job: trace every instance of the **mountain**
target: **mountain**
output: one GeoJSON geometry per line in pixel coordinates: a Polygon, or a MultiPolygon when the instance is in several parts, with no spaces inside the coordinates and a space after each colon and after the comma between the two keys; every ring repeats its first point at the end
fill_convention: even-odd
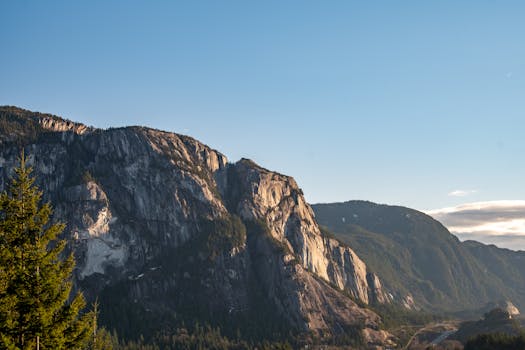
{"type": "Polygon", "coordinates": [[[398,206],[381,205],[364,201],[351,201],[343,203],[323,204],[312,205],[318,223],[334,233],[337,238],[351,246],[355,251],[380,278],[385,289],[393,293],[395,301],[410,307],[436,311],[445,311],[452,312],[481,309],[486,303],[502,300],[510,300],[522,310],[525,306],[525,252],[517,252],[471,241],[461,242],[440,223],[424,213],[411,209],[398,206]]]}
{"type": "Polygon", "coordinates": [[[220,327],[227,334],[241,333],[245,337],[279,338],[291,334],[307,334],[313,338],[344,338],[370,345],[392,344],[391,334],[379,329],[381,321],[377,314],[363,306],[370,302],[388,302],[388,294],[382,289],[380,280],[351,248],[321,232],[311,209],[293,178],[267,170],[246,159],[230,164],[224,155],[190,137],[143,127],[114,128],[105,130],[90,127],[51,115],[28,111],[14,107],[0,107],[0,189],[3,189],[23,147],[45,198],[53,204],[55,218],[68,224],[63,235],[76,259],[75,286],[83,290],[89,300],[99,299],[102,323],[126,337],[150,336],[159,331],[169,332],[181,325],[197,323],[220,327]]]}

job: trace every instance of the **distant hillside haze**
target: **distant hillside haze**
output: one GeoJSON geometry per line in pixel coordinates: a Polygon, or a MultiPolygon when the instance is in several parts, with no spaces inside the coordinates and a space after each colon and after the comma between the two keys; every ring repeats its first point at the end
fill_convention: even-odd
{"type": "Polygon", "coordinates": [[[311,205],[315,212],[318,223],[334,233],[337,238],[350,245],[368,265],[381,279],[386,289],[395,293],[411,293],[416,304],[424,309],[435,310],[458,311],[483,307],[486,303],[504,299],[510,300],[522,310],[525,306],[525,252],[517,252],[472,241],[461,242],[440,223],[424,213],[405,207],[382,205],[364,201],[350,201],[341,203],[311,205]]]}

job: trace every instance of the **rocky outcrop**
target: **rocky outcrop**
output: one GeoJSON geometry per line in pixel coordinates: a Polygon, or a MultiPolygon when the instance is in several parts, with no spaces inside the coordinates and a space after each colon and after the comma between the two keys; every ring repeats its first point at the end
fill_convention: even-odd
{"type": "Polygon", "coordinates": [[[272,172],[260,167],[250,160],[243,159],[229,169],[221,183],[226,183],[221,189],[223,196],[229,199],[230,208],[246,220],[262,220],[266,223],[273,238],[285,245],[291,254],[298,258],[303,267],[328,282],[349,293],[355,298],[365,303],[372,299],[381,302],[389,302],[376,275],[377,283],[373,286],[369,285],[366,265],[355,253],[351,248],[343,245],[337,240],[324,236],[320,231],[311,208],[305,201],[301,190],[293,178],[272,172]]]}
{"type": "Polygon", "coordinates": [[[105,321],[118,328],[115,319],[137,311],[142,322],[159,319],[160,313],[173,322],[203,318],[208,322],[243,327],[265,318],[274,327],[282,322],[291,329],[323,335],[359,330],[366,341],[385,338],[384,332],[378,330],[380,318],[372,311],[359,307],[348,295],[364,303],[389,301],[377,276],[371,275],[364,263],[352,249],[321,233],[311,208],[305,201],[302,192],[292,178],[266,170],[245,159],[231,165],[225,156],[189,137],[141,127],[100,130],[47,115],[10,108],[0,108],[0,133],[3,146],[0,152],[0,188],[5,188],[5,184],[22,146],[37,177],[39,186],[53,204],[56,218],[67,223],[64,235],[77,259],[75,282],[90,297],[98,296],[106,312],[105,321]]]}
{"type": "Polygon", "coordinates": [[[373,296],[373,302],[381,304],[392,303],[393,299],[392,295],[386,292],[383,288],[380,281],[379,277],[375,273],[369,272],[366,277],[367,277],[368,284],[371,291],[371,295],[373,296]]]}
{"type": "Polygon", "coordinates": [[[520,312],[519,310],[512,302],[508,301],[504,301],[502,304],[503,309],[508,312],[510,316],[514,318],[518,318],[520,316],[520,312]]]}
{"type": "Polygon", "coordinates": [[[83,134],[95,131],[96,129],[77,123],[67,120],[53,116],[47,115],[40,116],[35,116],[36,121],[40,124],[43,129],[55,132],[65,132],[70,131],[80,135],[83,134]]]}
{"type": "Polygon", "coordinates": [[[501,310],[508,314],[510,318],[519,318],[520,314],[519,310],[511,301],[507,300],[500,300],[500,301],[488,303],[481,311],[483,313],[488,313],[492,310],[497,309],[501,310]]]}

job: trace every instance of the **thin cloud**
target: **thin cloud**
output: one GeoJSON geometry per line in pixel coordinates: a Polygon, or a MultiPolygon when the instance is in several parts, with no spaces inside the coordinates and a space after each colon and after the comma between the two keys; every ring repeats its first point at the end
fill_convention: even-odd
{"type": "Polygon", "coordinates": [[[498,246],[516,250],[520,249],[525,250],[525,201],[521,200],[504,200],[500,201],[477,202],[464,204],[454,207],[443,208],[429,211],[426,213],[444,224],[451,232],[455,234],[461,239],[473,239],[485,243],[498,245],[498,246]]]}
{"type": "Polygon", "coordinates": [[[455,190],[448,193],[448,196],[457,197],[463,197],[467,196],[471,194],[477,193],[477,190],[455,190]]]}

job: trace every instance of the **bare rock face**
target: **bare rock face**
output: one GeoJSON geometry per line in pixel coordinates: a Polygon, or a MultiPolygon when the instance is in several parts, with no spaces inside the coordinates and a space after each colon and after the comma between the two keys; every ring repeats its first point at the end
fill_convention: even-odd
{"type": "Polygon", "coordinates": [[[519,309],[511,302],[509,301],[505,301],[503,304],[505,309],[509,314],[511,317],[515,318],[519,317],[520,313],[519,309]]]}
{"type": "Polygon", "coordinates": [[[299,259],[303,267],[326,281],[351,294],[354,298],[366,303],[373,299],[381,303],[390,301],[385,296],[377,275],[374,281],[378,283],[370,287],[367,277],[367,269],[365,264],[350,247],[344,246],[338,241],[322,235],[315,219],[313,211],[305,201],[301,190],[293,178],[269,171],[258,166],[250,160],[244,159],[233,165],[228,174],[231,187],[222,188],[223,194],[228,198],[233,198],[234,203],[230,203],[231,209],[247,220],[261,220],[265,222],[273,238],[285,245],[290,252],[299,259]]]}
{"type": "Polygon", "coordinates": [[[302,192],[292,178],[266,170],[245,159],[231,165],[225,156],[189,137],[140,127],[99,130],[58,118],[3,106],[0,110],[0,189],[4,188],[22,146],[35,173],[38,185],[53,204],[55,217],[67,223],[64,235],[77,260],[75,283],[90,298],[98,296],[106,313],[102,319],[118,329],[122,311],[145,322],[158,322],[159,315],[165,315],[164,322],[201,319],[213,323],[244,327],[254,323],[260,328],[282,326],[280,331],[290,329],[322,335],[343,333],[349,330],[359,330],[365,341],[371,344],[392,342],[389,334],[379,330],[379,317],[370,310],[359,307],[347,294],[362,302],[390,302],[378,278],[369,272],[365,264],[350,248],[323,234],[316,223],[312,209],[305,201],[302,192]]]}
{"type": "Polygon", "coordinates": [[[402,300],[402,306],[407,309],[410,310],[419,310],[419,308],[416,304],[411,294],[406,294],[402,300]]]}
{"type": "Polygon", "coordinates": [[[381,304],[392,303],[394,297],[390,294],[385,292],[381,284],[379,277],[374,273],[367,273],[367,279],[371,293],[373,297],[375,302],[381,304]]]}
{"type": "Polygon", "coordinates": [[[484,312],[488,312],[491,310],[496,309],[501,310],[508,314],[510,317],[514,318],[518,318],[520,315],[520,310],[509,300],[500,300],[500,301],[488,303],[483,309],[484,312]]]}
{"type": "Polygon", "coordinates": [[[95,129],[84,125],[52,116],[47,115],[37,118],[38,123],[46,130],[60,132],[64,132],[69,131],[73,132],[77,134],[82,134],[91,132],[95,130],[95,129]]]}

